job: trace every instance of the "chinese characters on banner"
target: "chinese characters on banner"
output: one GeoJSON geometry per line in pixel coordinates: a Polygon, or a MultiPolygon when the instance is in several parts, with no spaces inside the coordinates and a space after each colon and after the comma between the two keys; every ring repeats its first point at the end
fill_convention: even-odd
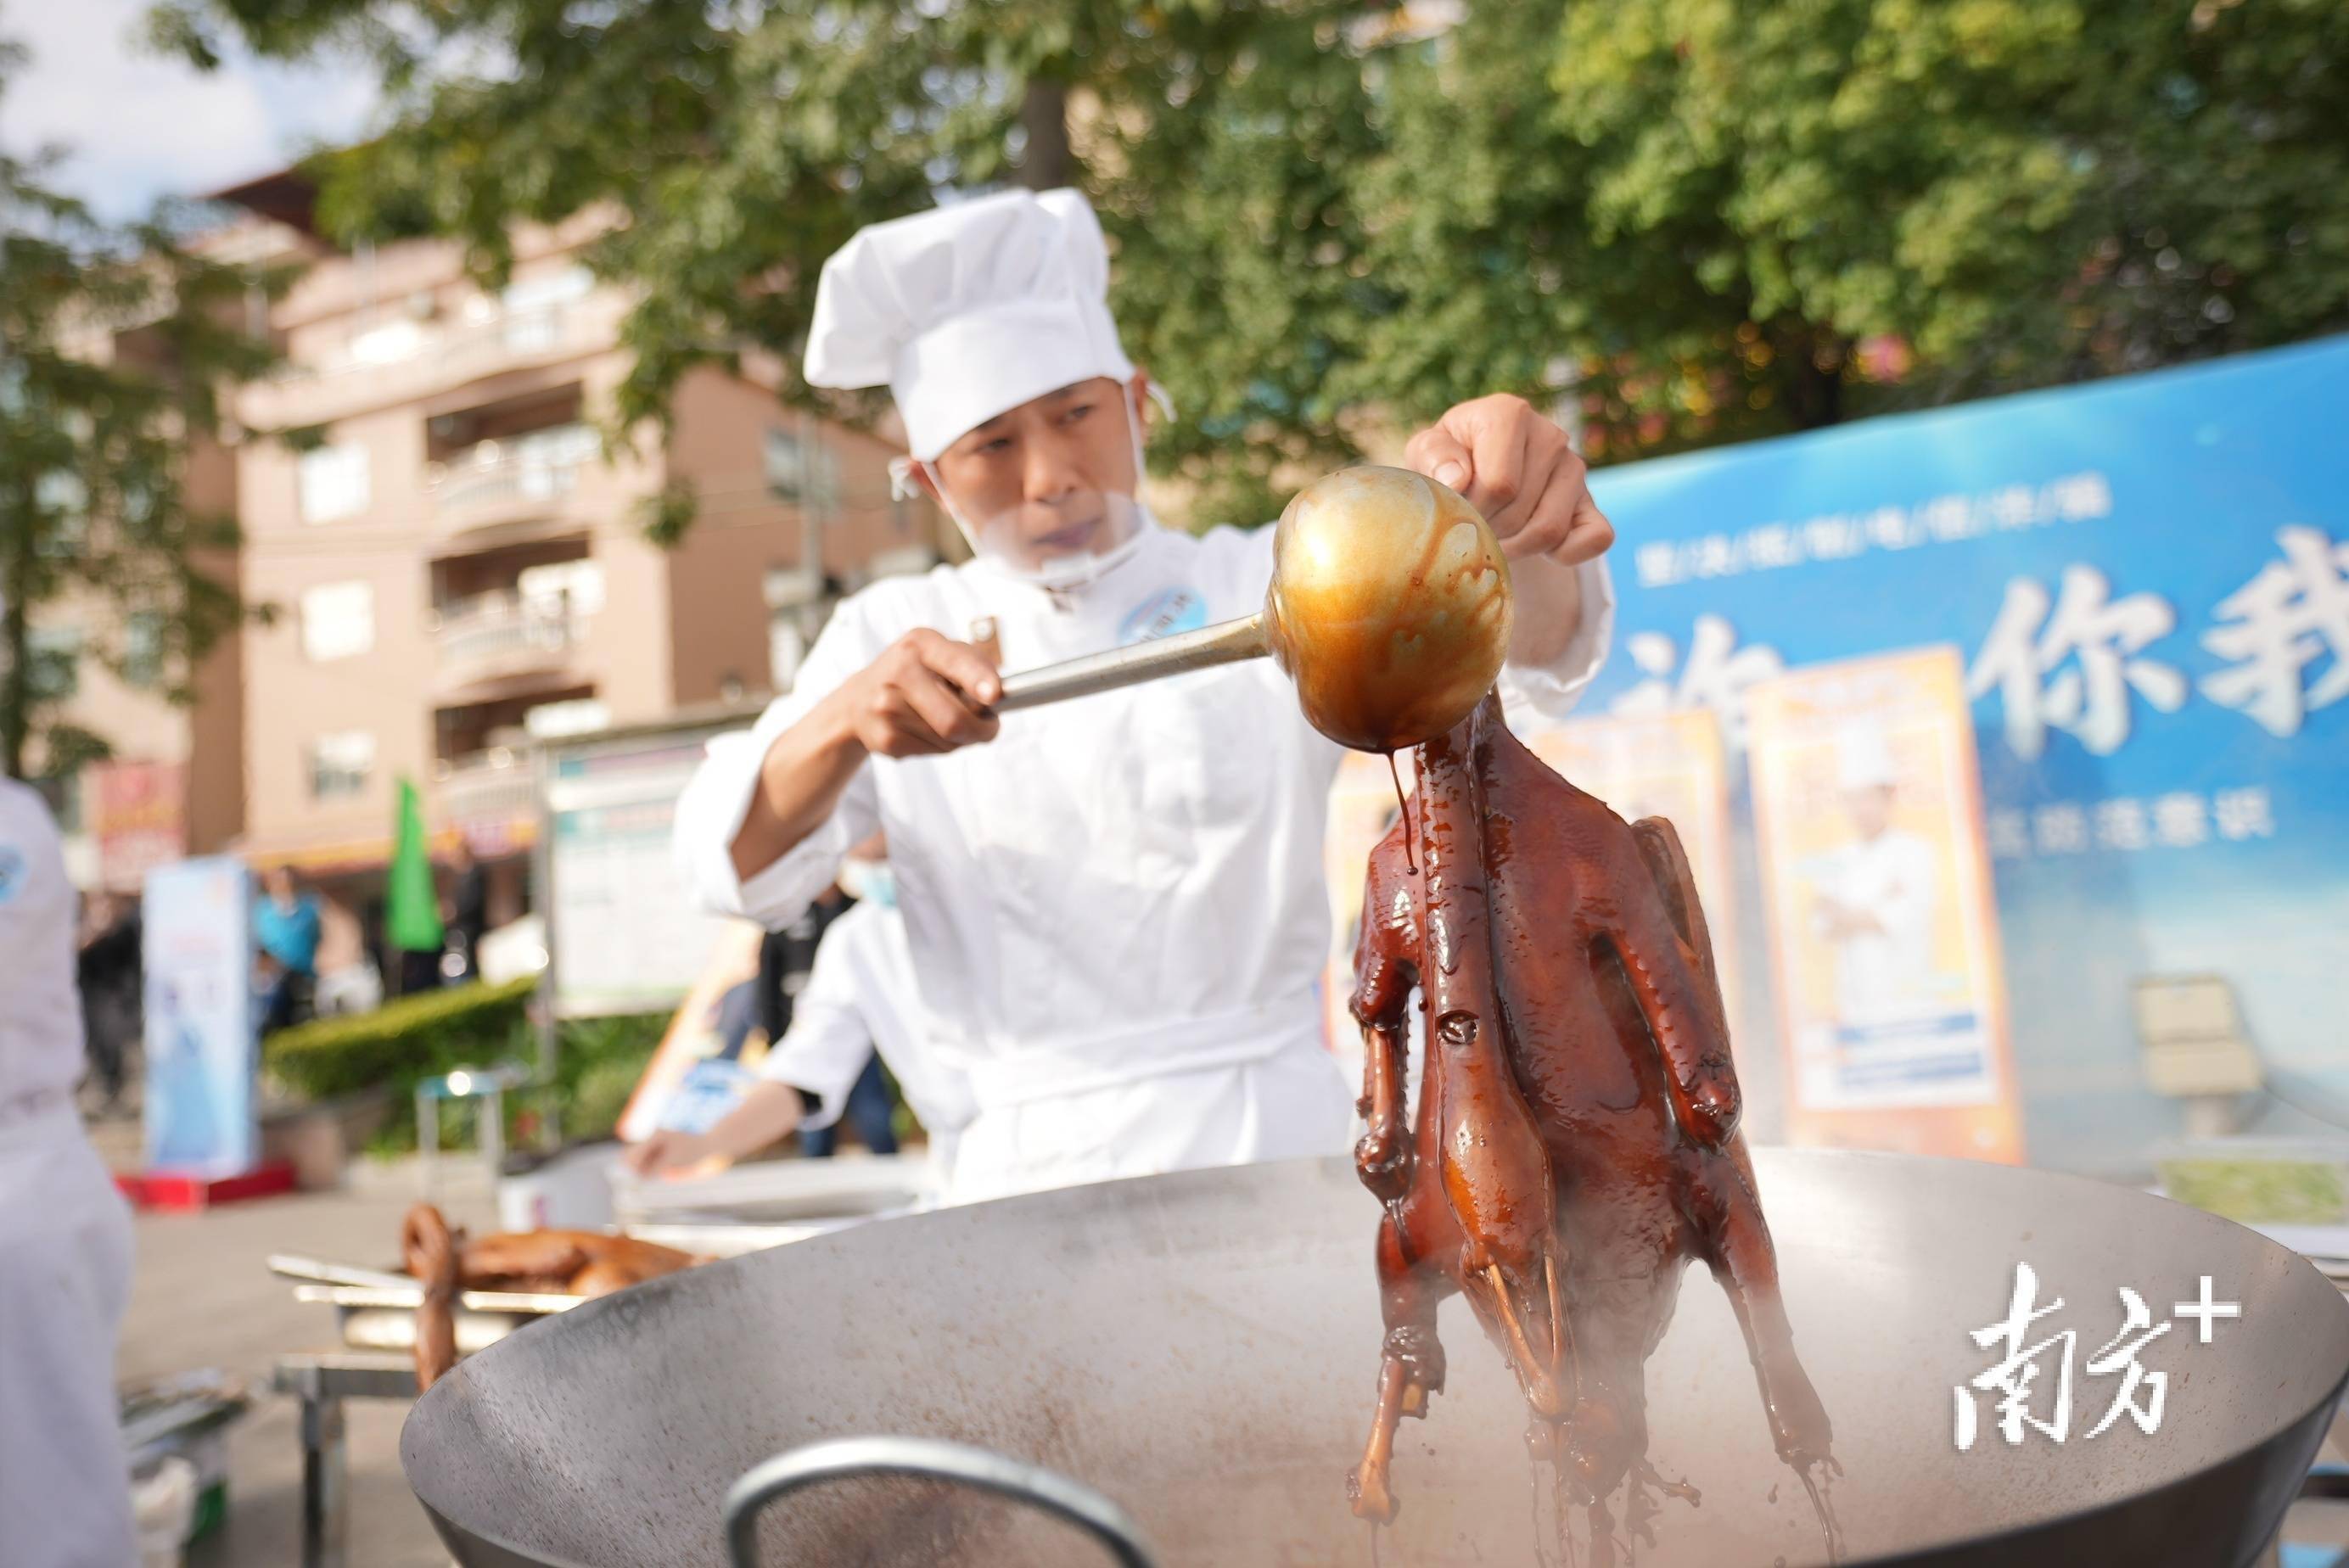
{"type": "MultiPolygon", "coordinates": [[[[1729,755],[1732,826],[1741,833],[1763,806],[1747,734],[1772,684],[1830,663],[1940,645],[1957,650],[1961,706],[1970,710],[2015,1055],[2035,1161],[2116,1175],[2143,1169],[2147,1147],[2176,1133],[2177,1108],[2146,1085],[2128,998],[2136,980],[2168,974],[2221,974],[2235,991],[2263,1060],[2349,1096],[2349,1062],[2337,1049],[2335,977],[2349,956],[2337,913],[2349,895],[2349,452],[2338,415],[2349,403],[2349,337],[2161,372],[1848,424],[1834,429],[1598,471],[1592,490],[1617,528],[1618,633],[1612,655],[1583,700],[1584,713],[1640,716],[1702,708],[1717,717],[1729,755]]],[[[1734,894],[1778,953],[1818,944],[1816,931],[1781,932],[1781,889],[1760,886],[1761,865],[1739,854],[1734,894]]],[[[1742,1047],[1790,1016],[1786,996],[1754,996],[1742,1047]]]]}
{"type": "Polygon", "coordinates": [[[1802,669],[1756,684],[1747,692],[1751,780],[1776,989],[1789,1064],[1789,1133],[1794,1140],[2020,1161],[2023,1149],[2007,1042],[2006,1005],[1971,724],[1955,650],[1930,649],[1802,669]]]}
{"type": "MultiPolygon", "coordinates": [[[[2277,738],[2297,737],[2310,716],[2349,696],[2349,546],[2313,528],[2286,526],[2274,536],[2278,554],[2245,585],[2209,606],[2202,647],[2230,661],[2196,683],[2152,645],[2179,631],[2178,611],[2169,599],[2153,591],[2117,594],[2106,572],[2084,561],[2064,565],[2054,590],[2034,576],[2013,576],[1967,669],[1966,696],[1995,700],[2006,746],[2015,757],[2033,761],[2045,754],[2051,731],[2068,733],[2092,756],[2110,756],[2130,739],[2141,709],[2174,715],[2195,696],[2240,713],[2277,738]]],[[[1622,646],[1637,679],[1610,700],[1614,715],[1649,715],[1702,707],[1715,711],[1735,747],[1743,739],[1747,688],[1787,667],[1780,649],[1766,643],[1742,643],[1732,621],[1704,611],[1691,624],[1685,660],[1673,635],[1656,630],[1630,630],[1622,646]]]]}

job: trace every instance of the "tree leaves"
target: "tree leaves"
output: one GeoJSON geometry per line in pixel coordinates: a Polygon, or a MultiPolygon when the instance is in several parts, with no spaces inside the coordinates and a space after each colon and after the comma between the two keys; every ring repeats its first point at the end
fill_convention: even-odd
{"type": "MultiPolygon", "coordinates": [[[[1114,301],[1130,351],[1170,389],[1185,418],[1152,439],[1153,467],[1185,480],[1194,522],[1260,520],[1294,482],[1359,454],[1367,426],[1422,419],[1463,398],[1501,389],[1561,402],[1599,460],[1813,426],[1850,415],[2218,354],[2349,325],[2348,8],[2327,0],[1484,0],[1431,37],[1397,6],[1294,0],[745,0],[713,6],[657,0],[448,0],[390,11],[360,0],[173,0],[156,30],[188,59],[215,58],[228,36],[269,57],[349,48],[376,62],[399,113],[383,137],[318,162],[325,221],[346,238],[438,231],[463,237],[485,276],[506,265],[509,223],[608,213],[591,264],[637,291],[618,422],[659,420],[686,372],[755,346],[795,368],[821,262],[859,225],[926,207],[943,191],[1030,179],[1035,106],[1064,101],[1071,178],[1095,200],[1115,248],[1114,301]]],[[[790,382],[787,398],[854,418],[874,407],[790,382]]]]}
{"type": "MultiPolygon", "coordinates": [[[[85,624],[77,654],[125,676],[136,672],[170,700],[189,700],[193,664],[238,622],[235,587],[217,575],[235,538],[234,520],[192,508],[181,490],[190,440],[219,430],[227,386],[267,368],[273,349],[244,331],[250,298],[273,295],[290,281],[283,271],[225,265],[181,245],[176,215],[114,228],[42,182],[46,162],[0,156],[0,773],[20,777],[36,758],[49,774],[77,767],[105,742],[57,718],[73,686],[35,634],[38,612],[69,599],[103,607],[85,624]]],[[[0,47],[0,93],[16,56],[0,47]]]]}

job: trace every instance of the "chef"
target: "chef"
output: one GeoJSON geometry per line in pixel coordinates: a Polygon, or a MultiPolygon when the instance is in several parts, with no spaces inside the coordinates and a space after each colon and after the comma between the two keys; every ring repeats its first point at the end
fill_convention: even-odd
{"type": "Polygon", "coordinates": [[[1813,930],[1834,949],[1837,1022],[1847,1027],[1867,1027],[1915,1018],[1938,1006],[1931,937],[1939,885],[1935,850],[1928,841],[1893,822],[1899,773],[1889,747],[1877,735],[1863,733],[1844,737],[1836,761],[1838,789],[1855,836],[1810,867],[1813,930]]]}
{"type": "Polygon", "coordinates": [[[58,835],[39,796],[22,782],[0,777],[0,1557],[15,1568],[119,1568],[137,1561],[114,1378],[116,1340],[129,1290],[132,1243],[128,1211],[84,1133],[72,1095],[83,1068],[83,1033],[75,983],[75,892],[67,880],[58,835]]]}
{"type": "MultiPolygon", "coordinates": [[[[1159,526],[1141,500],[1141,434],[1150,386],[1124,354],[1106,304],[1107,253],[1095,214],[1074,191],[992,194],[863,230],[828,262],[820,279],[804,370],[813,386],[890,388],[906,433],[908,478],[955,518],[974,548],[971,562],[870,585],[836,610],[794,685],[747,733],[717,740],[678,805],[678,849],[707,905],[777,925],[830,882],[846,847],[885,828],[914,966],[942,1057],[969,1082],[976,1111],[959,1143],[951,1197],[969,1200],[1074,1182],[1343,1150],[1352,1095],[1323,1044],[1316,987],[1329,942],[1322,828],[1340,748],[1308,727],[1278,668],[1259,659],[999,717],[999,668],[1025,669],[1256,612],[1270,578],[1272,530],[1187,534],[1159,526]]],[[[1563,432],[1517,398],[1495,396],[1458,406],[1409,443],[1409,463],[1464,493],[1485,512],[1512,561],[1517,614],[1503,696],[1523,718],[1560,717],[1596,672],[1610,629],[1613,593],[1599,554],[1612,540],[1563,432]]]]}

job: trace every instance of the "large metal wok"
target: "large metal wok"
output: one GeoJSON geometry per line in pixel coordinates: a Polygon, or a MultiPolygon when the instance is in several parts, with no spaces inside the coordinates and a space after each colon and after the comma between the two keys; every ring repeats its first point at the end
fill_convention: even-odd
{"type": "MultiPolygon", "coordinates": [[[[416,1406],[401,1445],[408,1476],[454,1553],[471,1567],[719,1564],[729,1487],[770,1457],[828,1438],[884,1433],[954,1439],[1060,1473],[1120,1505],[1161,1563],[1266,1568],[1372,1562],[1369,1528],[1350,1516],[1342,1482],[1369,1421],[1381,1332],[1370,1258],[1375,1208],[1342,1161],[1190,1173],[1090,1187],[876,1223],[670,1276],[530,1326],[462,1363],[416,1406]]],[[[1832,1491],[1852,1563],[2239,1564],[2270,1538],[2312,1457],[2349,1368],[2349,1306],[2311,1264],[2244,1228],[2135,1191],[2039,1171],[1850,1153],[1763,1150],[1756,1161],[1798,1346],[1831,1413],[1845,1475],[1832,1491]],[[1954,1446],[1954,1391],[2000,1358],[1969,1334],[2005,1318],[2019,1262],[2064,1309],[2033,1325],[2025,1343],[2075,1331],[2070,1439],[2005,1443],[1988,1393],[1971,1451],[1954,1446]],[[2086,1375],[2086,1363],[2123,1325],[2122,1285],[2172,1326],[2140,1358],[2168,1379],[2158,1430],[2147,1436],[2126,1416],[2091,1440],[2122,1379],[2086,1375]],[[2241,1315],[2210,1326],[2171,1316],[2207,1276],[2241,1315]]],[[[1669,1505],[1642,1565],[1805,1563],[1825,1555],[1801,1485],[1775,1460],[1742,1342],[1719,1289],[1695,1271],[1649,1372],[1653,1460],[1702,1490],[1701,1506],[1669,1505]]],[[[1529,1483],[1523,1408],[1497,1357],[1457,1300],[1444,1310],[1451,1386],[1397,1443],[1399,1521],[1377,1545],[1384,1564],[1531,1563],[1556,1520],[1529,1483]]],[[[889,1475],[792,1490],[746,1528],[767,1564],[1101,1563],[1101,1542],[1040,1511],[968,1487],[889,1475]]],[[[2058,1366],[2043,1357],[2033,1411],[2047,1417],[2058,1366]]]]}

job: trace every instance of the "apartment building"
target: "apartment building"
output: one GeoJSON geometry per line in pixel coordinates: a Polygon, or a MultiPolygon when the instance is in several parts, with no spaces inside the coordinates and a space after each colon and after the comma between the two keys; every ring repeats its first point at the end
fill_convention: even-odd
{"type": "MultiPolygon", "coordinates": [[[[283,370],[239,394],[236,438],[212,479],[231,495],[244,534],[234,569],[247,600],[276,609],[227,655],[234,695],[202,703],[181,728],[233,729],[240,810],[224,842],[257,866],[297,866],[354,912],[369,901],[391,847],[398,780],[417,783],[440,843],[461,835],[492,868],[492,917],[519,912],[534,825],[527,742],[756,699],[784,685],[836,595],[887,573],[923,570],[958,542],[932,507],[891,499],[885,441],[785,409],[759,368],[696,371],[678,389],[672,429],[609,452],[597,424],[629,362],[616,337],[629,298],[593,280],[578,256],[595,224],[517,234],[512,282],[492,293],[468,280],[454,245],[419,240],[342,254],[314,233],[306,184],[284,172],[219,193],[243,215],[211,242],[248,254],[297,255],[307,270],[267,320],[286,355],[283,370]],[[644,508],[671,489],[692,494],[699,519],[678,547],[663,551],[643,537],[644,508]]],[[[135,695],[92,692],[94,727],[137,733],[125,758],[188,765],[205,748],[137,713],[135,695]]]]}

